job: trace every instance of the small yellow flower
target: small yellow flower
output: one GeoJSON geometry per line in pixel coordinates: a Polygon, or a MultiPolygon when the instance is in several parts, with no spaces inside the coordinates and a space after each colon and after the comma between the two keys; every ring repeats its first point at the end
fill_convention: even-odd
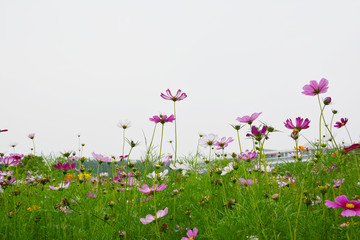
{"type": "Polygon", "coordinates": [[[34,206],[31,206],[28,208],[27,209],[28,212],[33,212],[31,211],[37,212],[35,211],[40,211],[41,207],[36,205],[32,205],[34,206]]]}
{"type": "Polygon", "coordinates": [[[91,177],[91,175],[86,173],[85,171],[84,173],[82,173],[78,174],[78,176],[79,180],[90,179],[91,177]]]}

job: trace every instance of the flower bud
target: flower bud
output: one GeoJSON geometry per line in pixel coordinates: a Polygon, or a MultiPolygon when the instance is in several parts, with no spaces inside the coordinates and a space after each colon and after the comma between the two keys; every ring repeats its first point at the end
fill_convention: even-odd
{"type": "Polygon", "coordinates": [[[327,186],[319,186],[319,191],[323,194],[325,194],[327,191],[327,186]]]}
{"type": "Polygon", "coordinates": [[[274,200],[278,200],[279,196],[279,194],[273,194],[271,198],[274,200]]]}
{"type": "Polygon", "coordinates": [[[326,97],[323,101],[324,105],[329,105],[330,104],[332,99],[330,98],[332,97],[326,97]]]}
{"type": "Polygon", "coordinates": [[[348,228],[349,226],[349,224],[347,223],[343,223],[339,226],[342,228],[348,228]]]}
{"type": "Polygon", "coordinates": [[[337,114],[339,112],[336,110],[332,110],[333,115],[334,114],[337,114]]]}

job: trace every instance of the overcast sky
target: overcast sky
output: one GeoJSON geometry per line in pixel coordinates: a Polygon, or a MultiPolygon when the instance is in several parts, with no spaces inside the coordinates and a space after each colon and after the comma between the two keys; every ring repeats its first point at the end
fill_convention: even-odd
{"type": "MultiPolygon", "coordinates": [[[[9,143],[17,143],[16,151],[25,154],[30,153],[31,141],[26,137],[30,133],[35,133],[36,152],[46,154],[78,149],[78,133],[85,146],[85,155],[89,156],[92,151],[108,155],[120,155],[122,150],[122,130],[116,126],[120,120],[128,119],[132,126],[125,132],[128,137],[141,143],[133,152],[134,159],[140,157],[146,151],[143,133],[150,139],[154,125],[148,118],[160,113],[172,115],[173,107],[172,102],[164,100],[159,95],[168,88],[174,92],[179,88],[188,94],[188,98],[177,103],[178,147],[181,156],[186,156],[191,152],[195,152],[199,133],[214,133],[223,136],[236,138],[236,132],[228,125],[236,123],[235,118],[258,112],[263,112],[259,120],[276,127],[282,132],[271,134],[264,148],[283,150],[293,148],[294,143],[289,136],[291,131],[285,128],[283,123],[287,118],[306,117],[311,120],[310,128],[301,133],[312,142],[318,137],[319,106],[316,98],[301,94],[303,86],[311,80],[329,79],[329,91],[320,97],[332,96],[333,102],[326,110],[329,122],[331,109],[337,109],[336,121],[343,117],[349,117],[348,128],[354,141],[359,141],[360,125],[359,98],[360,82],[360,1],[210,1],[106,1],[76,0],[51,1],[5,0],[0,2],[0,102],[1,110],[0,129],[10,130],[0,134],[0,152],[12,153],[9,143]]],[[[164,153],[172,152],[168,141],[174,139],[173,124],[165,124],[164,153]]],[[[346,129],[334,129],[336,140],[349,143],[346,129]]],[[[244,150],[251,147],[251,142],[244,137],[248,129],[242,128],[241,135],[244,150]]],[[[235,141],[228,148],[228,152],[239,151],[235,141]]],[[[155,136],[155,144],[159,145],[160,133],[159,128],[155,136]]],[[[305,138],[300,138],[300,145],[307,145],[305,138]]]]}

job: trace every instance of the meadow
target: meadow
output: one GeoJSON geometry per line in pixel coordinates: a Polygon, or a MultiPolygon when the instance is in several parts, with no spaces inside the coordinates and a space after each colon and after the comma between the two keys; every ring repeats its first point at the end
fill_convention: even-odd
{"type": "MultiPolygon", "coordinates": [[[[328,81],[323,78],[318,82],[313,80],[303,87],[303,94],[317,99],[320,108],[319,119],[310,121],[314,129],[318,126],[319,136],[316,142],[309,142],[309,147],[299,146],[299,140],[311,125],[308,118],[284,119],[284,125],[289,131],[289,141],[294,141],[293,162],[280,162],[271,166],[268,159],[276,159],[280,152],[272,156],[264,152],[264,145],[277,130],[270,126],[257,122],[261,112],[237,118],[239,125],[233,125],[235,137],[220,137],[213,133],[199,136],[197,151],[194,155],[180,158],[177,149],[177,137],[176,122],[176,105],[188,97],[179,89],[174,96],[169,89],[160,96],[174,105],[174,112],[170,115],[156,115],[149,119],[154,125],[154,130],[141,161],[132,161],[131,152],[139,143],[126,139],[126,130],[129,126],[128,122],[119,123],[123,136],[122,156],[105,156],[99,153],[93,153],[91,158],[82,157],[82,145],[77,151],[65,152],[58,156],[41,156],[36,154],[35,134],[29,134],[28,138],[33,142],[32,154],[24,155],[19,153],[1,154],[0,163],[0,233],[1,239],[207,239],[292,239],[360,239],[360,178],[359,155],[360,143],[353,143],[349,134],[351,145],[345,146],[333,137],[333,131],[342,128],[346,129],[347,118],[337,120],[337,111],[332,111],[332,119],[325,119],[324,114],[331,102],[331,97],[320,98],[328,90],[328,81]],[[169,124],[174,124],[174,153],[165,155],[162,150],[164,128],[169,124]],[[153,145],[156,128],[161,128],[159,147],[153,145]],[[253,143],[253,149],[242,149],[242,142],[245,138],[253,143]],[[231,143],[239,146],[238,152],[227,153],[226,148],[231,143]],[[207,154],[201,154],[199,148],[206,149],[207,154]],[[130,150],[125,153],[125,143],[130,150]],[[323,133],[331,137],[325,139],[323,133]]],[[[6,133],[7,129],[1,129],[0,136],[6,133]]]]}

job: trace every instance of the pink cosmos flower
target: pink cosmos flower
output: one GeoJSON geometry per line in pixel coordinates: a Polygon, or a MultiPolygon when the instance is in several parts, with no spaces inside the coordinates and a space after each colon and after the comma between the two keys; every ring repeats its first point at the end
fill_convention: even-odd
{"type": "Polygon", "coordinates": [[[34,139],[35,135],[35,133],[32,133],[28,135],[28,138],[33,139],[34,139]]]}
{"type": "Polygon", "coordinates": [[[251,125],[253,121],[257,119],[262,112],[258,113],[254,113],[250,116],[246,115],[246,116],[236,118],[236,120],[242,123],[249,123],[247,124],[251,125]]]}
{"type": "Polygon", "coordinates": [[[180,93],[183,92],[179,89],[174,97],[169,89],[166,90],[166,95],[162,93],[161,92],[161,97],[166,100],[171,100],[175,102],[178,101],[185,99],[187,97],[186,93],[180,93]]]}
{"type": "Polygon", "coordinates": [[[252,126],[251,134],[249,133],[245,136],[249,137],[253,137],[256,139],[254,140],[260,141],[265,135],[265,139],[268,139],[268,136],[266,136],[267,128],[266,126],[263,126],[261,130],[255,126],[252,126]]]}
{"type": "Polygon", "coordinates": [[[210,147],[216,143],[218,138],[219,137],[215,134],[210,134],[206,135],[203,135],[199,140],[199,145],[206,148],[206,147],[210,146],[210,147]]]}
{"type": "Polygon", "coordinates": [[[344,148],[344,151],[347,153],[355,149],[360,148],[360,143],[355,143],[357,144],[354,144],[346,148],[344,148]]]}
{"type": "Polygon", "coordinates": [[[345,126],[348,121],[348,118],[341,118],[341,121],[340,122],[336,122],[334,126],[334,127],[339,128],[343,127],[344,126],[345,126]]]}
{"type": "Polygon", "coordinates": [[[88,197],[86,199],[92,198],[96,198],[97,196],[95,193],[89,192],[87,194],[88,197]]]}
{"type": "Polygon", "coordinates": [[[195,239],[196,236],[198,232],[198,229],[197,228],[193,228],[193,230],[189,229],[187,233],[188,238],[184,237],[180,240],[191,240],[195,239]]]}
{"type": "Polygon", "coordinates": [[[15,158],[10,155],[11,156],[8,156],[0,157],[0,164],[2,164],[6,166],[12,166],[19,165],[19,160],[16,159],[18,158],[15,158]]]}
{"type": "Polygon", "coordinates": [[[61,206],[60,209],[61,212],[67,215],[67,213],[72,213],[73,211],[74,210],[70,210],[68,206],[61,206]]]}
{"type": "Polygon", "coordinates": [[[247,179],[241,178],[239,178],[239,184],[246,185],[253,185],[253,184],[258,182],[256,178],[255,181],[251,179],[245,180],[247,179]]]}
{"type": "Polygon", "coordinates": [[[358,216],[360,216],[360,202],[358,201],[350,201],[348,200],[346,195],[342,195],[335,198],[335,202],[334,202],[327,200],[325,201],[325,205],[330,208],[342,208],[346,210],[342,211],[341,215],[345,217],[358,216]]]}
{"type": "MultiPolygon", "coordinates": [[[[342,178],[342,180],[340,179],[335,179],[331,180],[335,183],[334,184],[332,187],[336,188],[340,187],[341,184],[345,182],[345,178],[342,178]]],[[[330,187],[332,185],[328,184],[326,185],[330,187]]]]}
{"type": "Polygon", "coordinates": [[[155,122],[155,124],[159,123],[164,124],[167,122],[172,122],[176,119],[175,118],[173,114],[168,117],[166,116],[168,115],[164,115],[160,114],[161,115],[157,116],[156,115],[151,118],[149,118],[149,120],[155,122]]]}
{"type": "Polygon", "coordinates": [[[97,154],[93,152],[92,151],[92,155],[99,163],[108,162],[108,163],[112,162],[112,159],[108,157],[105,157],[101,154],[97,154]]]}
{"type": "MultiPolygon", "coordinates": [[[[246,161],[250,161],[250,160],[255,158],[259,155],[254,151],[245,150],[247,151],[243,152],[242,157],[243,160],[246,161]]],[[[241,155],[238,155],[238,158],[241,159],[241,155]]]]}
{"type": "Polygon", "coordinates": [[[68,170],[70,170],[76,167],[76,163],[75,162],[71,163],[71,166],[68,162],[64,164],[60,163],[62,162],[57,162],[59,163],[53,165],[53,167],[57,169],[61,169],[65,171],[68,170]]]}
{"type": "Polygon", "coordinates": [[[223,149],[229,145],[229,143],[233,142],[235,140],[230,137],[228,138],[224,137],[222,138],[213,145],[217,147],[216,149],[219,150],[223,149]]]}
{"type": "Polygon", "coordinates": [[[326,93],[328,88],[328,84],[329,84],[328,80],[324,78],[322,78],[318,84],[317,81],[313,80],[310,81],[310,84],[304,86],[303,89],[305,91],[301,92],[306,95],[313,96],[315,96],[322,93],[326,93]]]}
{"type": "Polygon", "coordinates": [[[164,184],[161,184],[159,187],[158,184],[156,184],[150,188],[147,184],[145,184],[141,187],[143,188],[138,188],[140,192],[145,193],[152,194],[156,191],[161,191],[163,190],[168,186],[164,184]]]}
{"type": "Polygon", "coordinates": [[[156,216],[151,216],[153,215],[149,214],[144,218],[141,218],[140,220],[143,224],[147,224],[152,222],[156,219],[159,219],[165,216],[166,214],[167,216],[168,211],[168,207],[167,207],[163,210],[159,210],[156,214],[156,216]]]}
{"type": "Polygon", "coordinates": [[[309,125],[310,121],[307,117],[304,121],[304,119],[300,117],[297,117],[296,120],[296,125],[294,125],[291,119],[287,119],[286,122],[284,122],[285,127],[289,129],[291,129],[295,131],[299,132],[303,129],[305,129],[309,128],[309,125]]]}

